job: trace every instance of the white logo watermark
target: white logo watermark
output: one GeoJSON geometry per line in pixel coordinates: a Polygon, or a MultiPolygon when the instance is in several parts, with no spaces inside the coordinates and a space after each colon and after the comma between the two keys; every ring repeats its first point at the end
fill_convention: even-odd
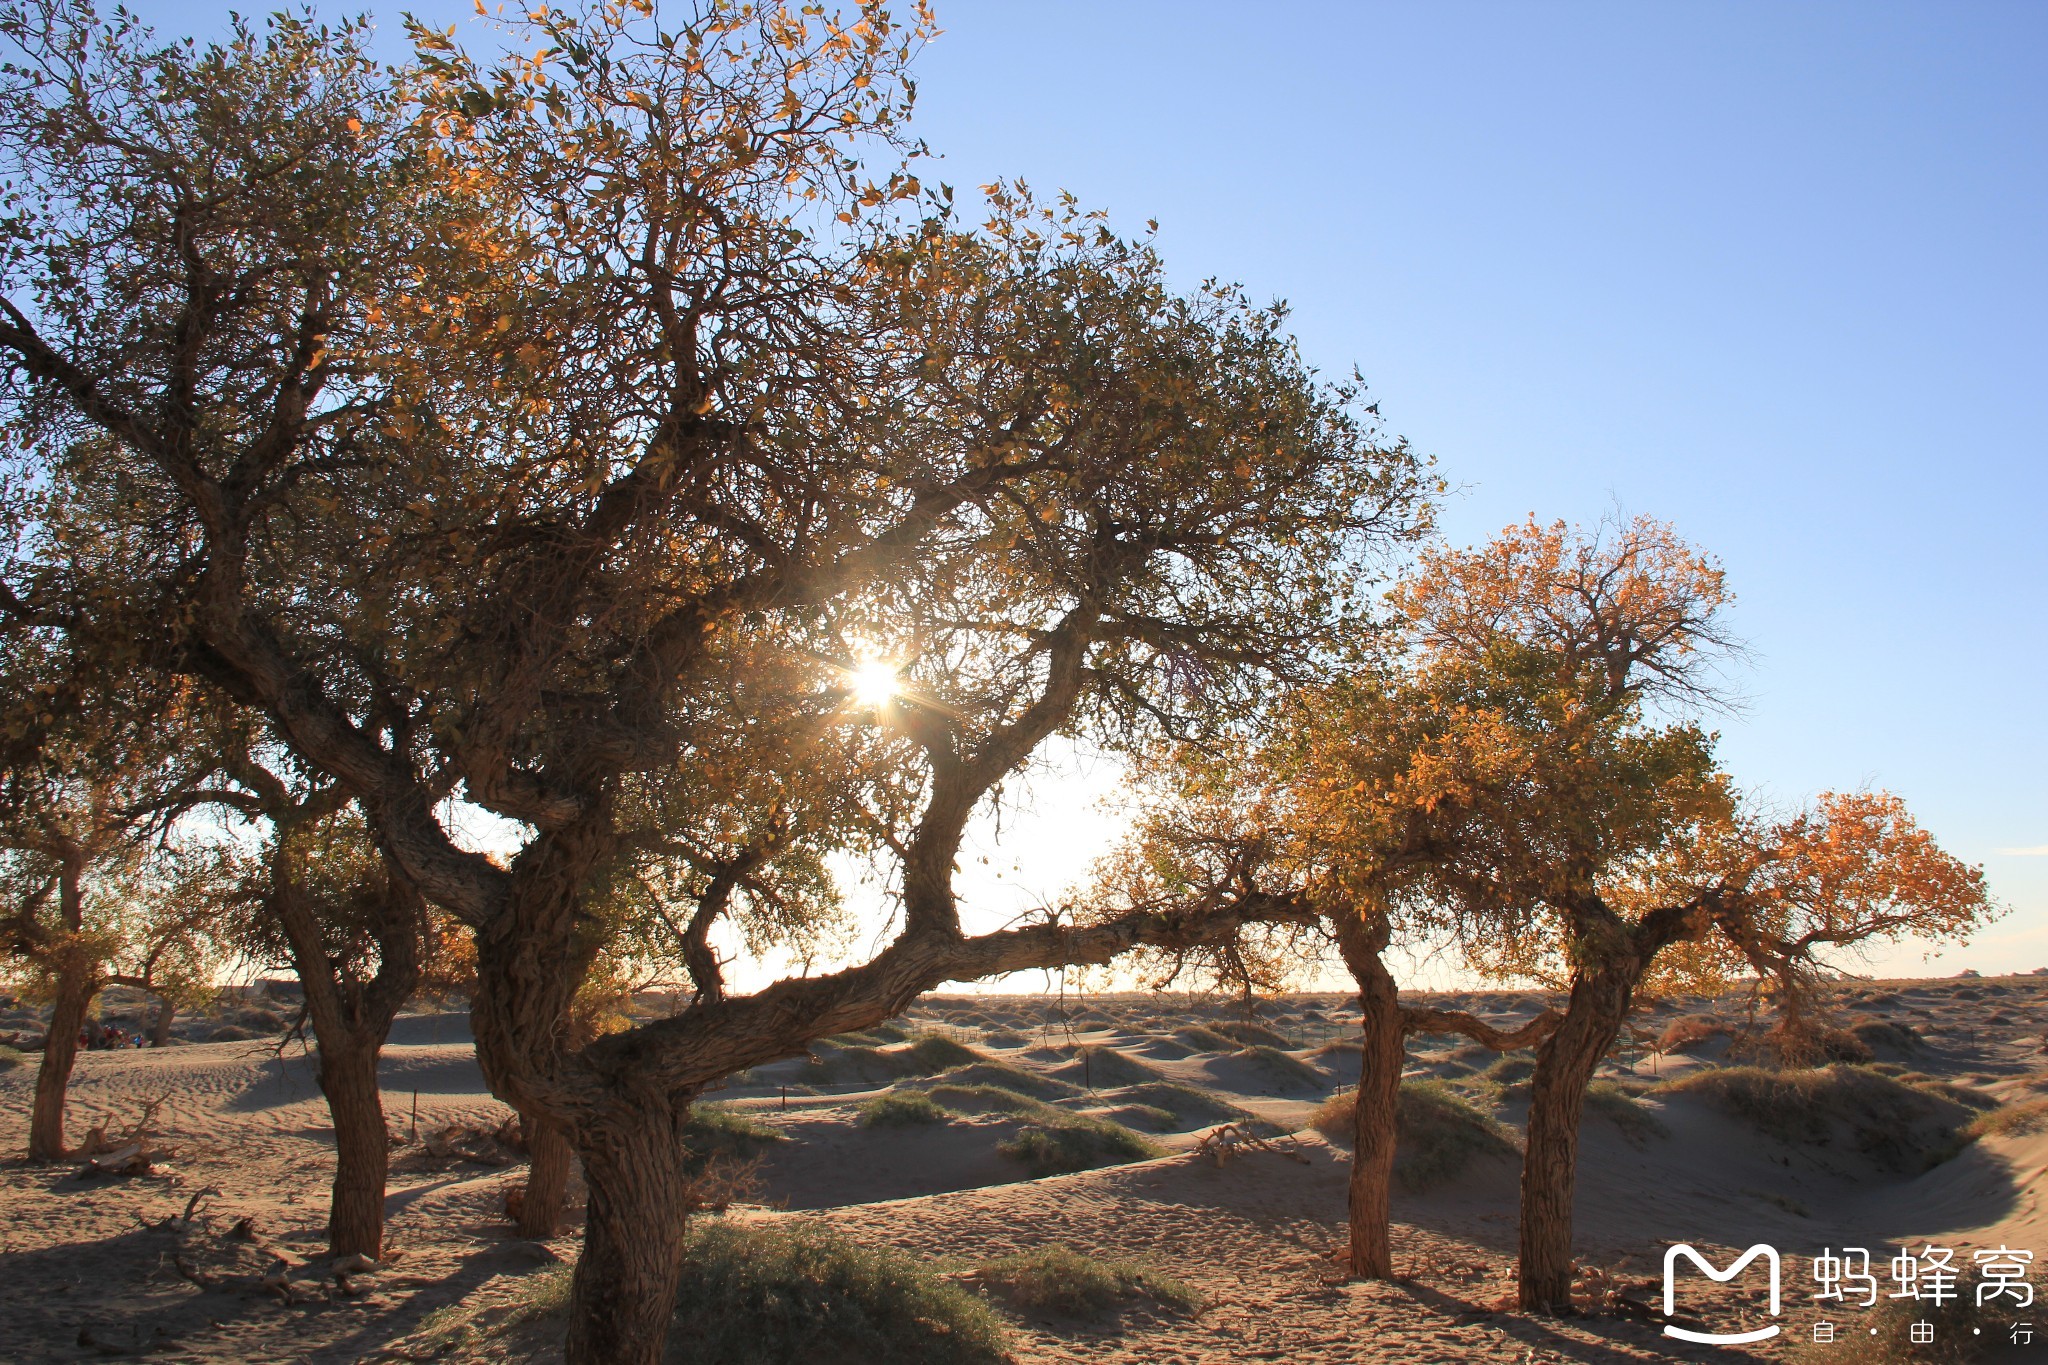
{"type": "MultiPolygon", "coordinates": [[[[1770,1275],[1770,1317],[1779,1316],[1781,1308],[1781,1269],[1779,1253],[1769,1244],[1757,1244],[1750,1247],[1724,1270],[1718,1270],[1690,1244],[1678,1244],[1668,1249],[1664,1259],[1664,1315],[1669,1319],[1676,1311],[1675,1267],[1681,1255],[1691,1260],[1694,1265],[1712,1280],[1724,1283],[1731,1280],[1753,1261],[1761,1257],[1767,1261],[1770,1275]]],[[[1742,1333],[1713,1333],[1697,1332],[1667,1324],[1663,1329],[1665,1336],[1701,1344],[1742,1344],[1758,1342],[1777,1336],[1781,1329],[1777,1323],[1742,1333]]]]}

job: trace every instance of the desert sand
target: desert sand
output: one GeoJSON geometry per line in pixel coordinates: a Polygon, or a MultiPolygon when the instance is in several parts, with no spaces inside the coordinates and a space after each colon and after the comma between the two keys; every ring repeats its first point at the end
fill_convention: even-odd
{"type": "MultiPolygon", "coordinates": [[[[1509,1156],[1484,1156],[1432,1189],[1396,1191],[1398,1284],[1346,1284],[1339,1272],[1348,1153],[1306,1125],[1319,1103],[1356,1078],[1343,998],[1299,995],[1245,1004],[1188,997],[928,997],[893,1029],[758,1069],[713,1098],[780,1130],[736,1219],[821,1218],[859,1238],[957,1266],[1049,1243],[1146,1260],[1202,1293],[1195,1314],[1142,1303],[1104,1322],[1010,1317],[1018,1362],[1505,1362],[1787,1359],[1819,1317],[1805,1268],[1824,1246],[1864,1245],[1882,1258],[1903,1244],[2025,1248],[2048,1260],[2048,1131],[1984,1135],[1930,1168],[1840,1136],[1792,1140],[1769,1134],[1702,1091],[1657,1086],[1729,1062],[1730,1035],[1674,1020],[1742,1021],[1742,1001],[1681,999],[1646,1005],[1634,1023],[1645,1044],[1618,1055],[1603,1074],[1634,1092],[1642,1120],[1590,1106],[1583,1133],[1577,1236],[1580,1259],[1625,1300],[1656,1304],[1665,1247],[1681,1240],[1717,1254],[1768,1241],[1785,1253],[1784,1334],[1743,1349],[1680,1346],[1628,1309],[1550,1321],[1511,1312],[1517,1170],[1509,1156]],[[1131,1120],[1165,1155],[1035,1180],[996,1148],[1023,1120],[1000,1112],[966,1113],[942,1125],[864,1127],[857,1106],[885,1090],[933,1084],[902,1069],[910,1038],[935,1034],[1045,1083],[1054,1105],[1131,1120]],[[1274,1145],[1219,1160],[1197,1148],[1218,1117],[1168,1121],[1132,1102],[1131,1085],[1185,1084],[1261,1120],[1274,1145]],[[1650,1042],[1690,1032],[1703,1035],[1669,1052],[1650,1042]],[[1237,1048],[1265,1037],[1273,1054],[1237,1048]]],[[[116,1130],[155,1099],[158,1160],[150,1175],[80,1180],[76,1166],[0,1165],[0,1360],[31,1363],[147,1354],[200,1361],[558,1360],[546,1324],[498,1335],[447,1333],[448,1308],[483,1323],[576,1253],[577,1228],[544,1245],[514,1237],[502,1211],[524,1168],[506,1152],[436,1155],[422,1139],[456,1124],[487,1131],[509,1115],[484,1089],[461,1011],[405,1015],[383,1057],[385,1103],[395,1142],[389,1205],[393,1258],[377,1270],[336,1277],[320,1253],[332,1134],[303,1049],[260,1038],[82,1055],[72,1093],[72,1132],[102,1118],[116,1130]]],[[[1829,1002],[1831,1015],[1869,1039],[1878,1068],[1952,1091],[1958,1115],[2048,1098],[2048,976],[1847,983],[1829,1002]]],[[[1761,1322],[1758,1284],[1713,1285],[1687,1282],[1687,1311],[1761,1322]]],[[[23,1149],[34,1056],[0,1076],[0,1151],[23,1149]]],[[[1419,1038],[1410,1045],[1410,1074],[1458,1079],[1488,1065],[1449,1039],[1419,1038]]],[[[1425,999],[1507,1022],[1542,1007],[1537,994],[1470,992],[1425,999]]],[[[1521,1120],[1527,1084],[1472,1089],[1511,1127],[1521,1120]]],[[[2008,1346],[1992,1359],[2034,1359],[2048,1347],[2008,1346]]]]}

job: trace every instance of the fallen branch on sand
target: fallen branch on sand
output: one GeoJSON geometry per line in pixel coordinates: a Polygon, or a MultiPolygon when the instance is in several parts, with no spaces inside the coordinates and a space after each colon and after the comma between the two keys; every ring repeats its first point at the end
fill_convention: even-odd
{"type": "Polygon", "coordinates": [[[1310,1160],[1292,1135],[1270,1140],[1260,1136],[1243,1123],[1229,1123],[1220,1126],[1200,1138],[1195,1149],[1197,1154],[1211,1157],[1220,1167],[1236,1156],[1254,1150],[1271,1152],[1302,1164],[1309,1164],[1310,1160]]]}

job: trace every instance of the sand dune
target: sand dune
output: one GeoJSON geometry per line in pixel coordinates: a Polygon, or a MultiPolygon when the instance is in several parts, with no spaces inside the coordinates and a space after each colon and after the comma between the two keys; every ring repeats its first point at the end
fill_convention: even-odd
{"type": "MultiPolygon", "coordinates": [[[[1275,1001],[1255,1022],[1301,1046],[1265,1052],[1191,1047],[1175,1031],[1250,1020],[1227,1004],[1110,997],[1062,1018],[1039,1001],[935,998],[920,1002],[906,1028],[939,1030],[980,1057],[953,1073],[918,1064],[912,1041],[844,1040],[831,1067],[799,1059],[759,1069],[717,1097],[781,1132],[761,1161],[762,1201],[732,1217],[820,1216],[864,1239],[959,1262],[1050,1244],[1149,1259],[1197,1287],[1212,1305],[1198,1316],[1138,1309],[1104,1325],[1018,1320],[1015,1341],[1020,1362],[1427,1361],[1645,1361],[1675,1358],[1651,1325],[1608,1316],[1546,1323],[1499,1310],[1511,1291],[1517,1171],[1511,1160],[1484,1157],[1438,1188],[1396,1191],[1397,1255],[1410,1283],[1351,1286],[1335,1274],[1349,1154],[1305,1130],[1293,1155],[1255,1151],[1219,1165],[1192,1150],[1217,1113],[1236,1107],[1292,1131],[1352,1072],[1342,999],[1324,996],[1275,1001]],[[1040,1077],[1053,1111],[1128,1117],[1164,1156],[1038,1179],[997,1149],[1040,1113],[964,1112],[941,1124],[862,1127],[859,1105],[889,1090],[1000,1083],[1018,1070],[1040,1077]],[[1187,1119],[1159,1108],[1185,1085],[1221,1107],[1187,1119]]],[[[517,1299],[537,1268],[576,1253],[573,1233],[546,1247],[516,1240],[502,1218],[503,1195],[522,1170],[432,1157],[413,1144],[396,1150],[389,1204],[397,1261],[350,1298],[331,1291],[299,1302],[197,1289],[168,1260],[176,1239],[158,1226],[199,1190],[217,1231],[253,1219],[248,1258],[279,1258],[316,1278],[332,1139],[309,1057],[296,1048],[229,1042],[82,1056],[74,1088],[73,1131],[103,1116],[118,1124],[155,1099],[173,1178],[82,1184],[65,1168],[4,1167],[0,1184],[0,1361],[59,1361],[152,1350],[195,1361],[350,1361],[385,1358],[443,1304],[517,1299]]],[[[1781,1140],[1699,1091],[1647,1088],[1728,1063],[1726,1038],[1681,1054],[1624,1056],[1605,1074],[1642,1095],[1628,1111],[1591,1110],[1583,1131],[1578,1226],[1581,1259],[1643,1287],[1673,1240],[1729,1249],[1767,1240],[1785,1250],[1788,1268],[1825,1246],[1936,1240],[1965,1249],[2003,1244],[2048,1254],[2048,1131],[1985,1136],[1927,1170],[1894,1170],[1852,1143],[1781,1140]]],[[[1842,1017],[1910,1026],[1895,1063],[1984,1107],[2048,1096],[2048,979],[1868,984],[1835,1002],[1842,1017]]],[[[400,1138],[449,1123],[492,1126],[508,1112],[485,1092],[462,1013],[422,1013],[399,1020],[381,1069],[389,1122],[400,1138]]],[[[1520,1122],[1526,1086],[1485,1090],[1455,1040],[1416,1040],[1410,1068],[1494,1098],[1503,1122],[1520,1122]]],[[[22,1146],[33,1070],[0,1073],[0,1145],[22,1146]]],[[[1435,1001],[1507,1021],[1534,1012],[1534,998],[1474,991],[1435,1001]]],[[[1688,999],[1644,1010],[1647,1031],[1692,1014],[1735,1013],[1721,1002],[1688,999]]],[[[1692,1301],[1737,1312],[1752,1301],[1738,1285],[1699,1294],[1692,1301]]],[[[1813,1305],[1788,1293],[1787,1332],[1800,1333],[1813,1305]]],[[[1784,1355],[1784,1342],[1749,1348],[1758,1359],[1784,1355]]],[[[474,1358],[508,1360],[502,1344],[474,1358]]]]}

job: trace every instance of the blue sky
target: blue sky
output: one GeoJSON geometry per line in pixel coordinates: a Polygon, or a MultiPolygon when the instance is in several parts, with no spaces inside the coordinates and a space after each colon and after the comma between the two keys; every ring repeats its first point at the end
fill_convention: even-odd
{"type": "MultiPolygon", "coordinates": [[[[936,175],[964,188],[1002,175],[1071,191],[1131,229],[1158,218],[1160,247],[1182,282],[1218,275],[1291,303],[1306,353],[1332,374],[1360,367],[1388,419],[1461,486],[1445,528],[1469,542],[1527,514],[1591,521],[1614,508],[1664,517],[1725,560],[1739,599],[1734,623],[1754,649],[1746,712],[1723,723],[1728,766],[1744,784],[1781,803],[1866,783],[1899,791],[1951,850],[1983,865],[2012,916],[1928,969],[1916,949],[1878,964],[1899,971],[2048,967],[2048,725],[2043,725],[2048,393],[2048,6],[2033,4],[1243,4],[941,0],[943,35],[920,59],[918,130],[943,157],[936,175]]],[[[1028,894],[1051,894],[1104,827],[1063,797],[1007,831],[995,863],[1022,861],[1028,894]]],[[[166,30],[216,27],[221,11],[142,3],[137,8],[166,30]]],[[[421,2],[422,15],[454,23],[468,7],[421,2]]]]}
{"type": "MultiPolygon", "coordinates": [[[[2048,858],[1997,851],[2048,847],[2048,726],[2042,718],[2048,627],[2048,80],[2048,7],[2023,4],[1403,4],[981,3],[942,7],[943,35],[921,60],[919,127],[961,186],[1004,174],[1070,190],[1129,224],[1158,218],[1162,251],[1183,281],[1218,274],[1290,303],[1307,354],[1333,373],[1358,364],[1390,420],[1467,490],[1448,507],[1447,532],[1471,541],[1525,515],[1592,520],[1613,507],[1665,517],[1724,559],[1739,599],[1734,621],[1754,650],[1745,714],[1722,723],[1729,769],[1746,785],[1784,803],[1862,783],[1898,790],[1953,851],[1982,863],[2012,916],[1932,970],[2048,967],[2048,858]]],[[[1926,970],[1917,950],[1889,959],[1896,970],[1926,970]]]]}

